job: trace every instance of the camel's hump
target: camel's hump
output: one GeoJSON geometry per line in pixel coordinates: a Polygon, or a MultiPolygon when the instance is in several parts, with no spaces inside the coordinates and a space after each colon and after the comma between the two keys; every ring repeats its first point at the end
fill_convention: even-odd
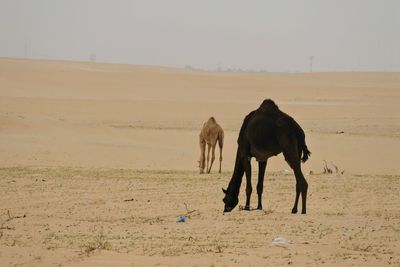
{"type": "Polygon", "coordinates": [[[260,106],[259,109],[267,111],[279,110],[279,108],[275,103],[273,100],[269,99],[265,99],[260,106]]]}
{"type": "Polygon", "coordinates": [[[213,116],[209,118],[208,121],[210,123],[216,123],[216,121],[214,117],[213,116]]]}

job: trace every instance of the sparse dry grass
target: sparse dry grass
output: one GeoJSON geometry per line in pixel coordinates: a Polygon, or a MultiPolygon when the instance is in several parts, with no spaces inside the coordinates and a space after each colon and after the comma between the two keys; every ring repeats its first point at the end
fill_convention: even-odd
{"type": "MultiPolygon", "coordinates": [[[[237,208],[232,213],[223,215],[221,187],[227,185],[229,174],[200,175],[196,172],[180,171],[147,171],[111,169],[41,168],[17,168],[0,169],[0,190],[7,193],[0,195],[0,213],[6,218],[7,210],[12,209],[13,214],[26,214],[28,218],[11,221],[13,230],[4,231],[0,243],[0,247],[6,250],[12,248],[26,252],[40,250],[28,260],[23,256],[19,259],[11,256],[18,252],[13,251],[4,254],[8,264],[27,262],[44,264],[71,261],[76,263],[106,252],[145,257],[156,256],[161,262],[171,256],[193,258],[193,255],[202,255],[201,260],[209,259],[208,264],[216,264],[219,255],[230,264],[245,264],[248,258],[253,258],[256,266],[267,259],[272,264],[352,264],[368,263],[386,264],[400,262],[400,239],[398,226],[400,222],[399,195],[394,193],[400,189],[397,176],[361,176],[342,175],[333,179],[327,176],[309,175],[308,215],[293,215],[289,213],[294,199],[294,176],[279,173],[267,174],[263,199],[265,211],[241,211],[237,208]],[[278,236],[284,236],[291,241],[288,252],[270,245],[271,240],[278,236]],[[50,262],[54,253],[65,253],[69,255],[50,262]],[[186,223],[177,223],[178,216],[190,215],[186,223]]],[[[256,205],[256,193],[252,199],[252,206],[256,205]]],[[[243,191],[240,198],[242,205],[245,199],[243,191]]]]}
{"type": "Polygon", "coordinates": [[[93,253],[97,251],[106,250],[111,250],[111,245],[106,237],[103,232],[100,232],[95,238],[95,240],[83,245],[81,248],[81,253],[85,254],[85,255],[89,256],[93,253]]]}

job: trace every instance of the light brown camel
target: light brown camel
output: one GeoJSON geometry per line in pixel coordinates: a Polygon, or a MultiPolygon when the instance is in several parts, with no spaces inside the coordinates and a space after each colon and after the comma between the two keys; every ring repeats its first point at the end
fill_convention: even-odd
{"type": "Polygon", "coordinates": [[[199,162],[200,174],[204,173],[205,165],[206,158],[205,157],[206,144],[208,145],[207,154],[207,166],[206,170],[209,174],[215,158],[215,151],[216,143],[218,142],[220,150],[220,156],[219,173],[221,173],[222,152],[223,146],[224,136],[224,132],[220,125],[216,121],[214,117],[210,117],[206,123],[205,122],[199,136],[199,142],[201,151],[200,158],[199,162]],[[210,157],[209,159],[210,153],[210,148],[212,151],[211,163],[209,165],[210,157]]]}

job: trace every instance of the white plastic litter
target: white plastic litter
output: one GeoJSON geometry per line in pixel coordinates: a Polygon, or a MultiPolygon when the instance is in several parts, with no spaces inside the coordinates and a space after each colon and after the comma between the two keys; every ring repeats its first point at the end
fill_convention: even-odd
{"type": "Polygon", "coordinates": [[[277,237],[272,240],[271,245],[276,246],[287,248],[288,248],[289,241],[284,237],[277,237]]]}

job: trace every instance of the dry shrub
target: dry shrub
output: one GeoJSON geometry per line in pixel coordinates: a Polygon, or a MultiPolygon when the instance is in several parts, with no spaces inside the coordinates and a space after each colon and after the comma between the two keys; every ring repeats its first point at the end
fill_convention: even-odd
{"type": "MultiPolygon", "coordinates": [[[[322,160],[324,161],[324,169],[323,174],[332,174],[333,172],[334,171],[330,168],[329,168],[327,163],[326,160],[322,160]]],[[[344,174],[344,170],[340,170],[339,167],[332,162],[331,161],[331,165],[334,167],[336,175],[337,174],[344,174]]]]}
{"type": "Polygon", "coordinates": [[[86,255],[89,256],[96,251],[107,250],[111,250],[111,245],[106,237],[103,232],[100,232],[98,236],[96,236],[95,240],[86,244],[81,247],[81,253],[86,255]]]}

